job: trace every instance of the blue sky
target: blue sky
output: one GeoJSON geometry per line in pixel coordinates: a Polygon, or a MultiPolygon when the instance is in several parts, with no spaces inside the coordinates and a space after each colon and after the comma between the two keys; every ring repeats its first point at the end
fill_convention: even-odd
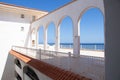
{"type": "MultiPolygon", "coordinates": [[[[83,43],[104,43],[104,27],[103,27],[104,25],[103,16],[99,9],[95,8],[93,8],[88,10],[83,14],[83,15],[80,20],[80,42],[83,43]]],[[[23,6],[28,8],[32,8],[40,10],[44,10],[49,12],[53,11],[58,8],[72,1],[70,0],[0,0],[0,2],[6,2],[4,3],[14,4],[19,6],[23,6]]],[[[62,43],[72,43],[73,41],[73,34],[72,27],[73,29],[72,23],[72,19],[71,21],[70,17],[65,17],[67,18],[64,18],[60,25],[61,26],[60,29],[61,30],[60,33],[60,38],[61,36],[60,41],[62,43]]],[[[55,41],[55,28],[54,23],[51,22],[49,26],[48,27],[48,43],[54,43],[55,41]]],[[[42,42],[43,44],[43,32],[42,28],[40,28],[39,35],[39,42],[42,42]]]]}
{"type": "Polygon", "coordinates": [[[49,12],[54,10],[68,3],[69,2],[73,1],[71,0],[0,0],[0,2],[6,2],[4,3],[14,4],[19,6],[23,6],[28,8],[32,8],[40,10],[50,11],[49,12]]]}
{"type": "Polygon", "coordinates": [[[99,9],[95,8],[90,8],[92,9],[87,10],[83,15],[81,18],[80,27],[81,28],[80,31],[81,39],[79,40],[83,43],[87,43],[85,42],[90,43],[104,43],[104,19],[103,15],[99,9]]]}

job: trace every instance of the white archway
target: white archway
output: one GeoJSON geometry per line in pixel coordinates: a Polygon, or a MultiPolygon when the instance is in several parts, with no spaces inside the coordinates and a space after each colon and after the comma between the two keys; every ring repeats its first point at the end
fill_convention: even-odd
{"type": "Polygon", "coordinates": [[[88,43],[92,44],[88,46],[84,46],[82,47],[81,45],[81,48],[85,47],[89,49],[93,49],[94,47],[94,50],[103,50],[104,52],[104,43],[103,45],[105,38],[104,34],[105,36],[104,27],[104,16],[102,12],[99,8],[93,7],[88,7],[90,8],[86,8],[82,13],[79,18],[79,22],[78,25],[80,26],[77,26],[81,28],[79,30],[81,31],[78,31],[80,35],[80,39],[81,43],[88,43]],[[99,44],[100,43],[101,43],[103,44],[99,44]],[[84,42],[83,40],[84,38],[84,42]],[[97,17],[94,17],[95,16],[97,17]]]}
{"type": "Polygon", "coordinates": [[[38,37],[38,48],[44,49],[44,28],[45,27],[42,26],[38,27],[37,31],[38,37]]]}
{"type": "MultiPolygon", "coordinates": [[[[68,52],[72,52],[73,54],[73,21],[71,17],[69,16],[63,16],[59,21],[59,26],[58,27],[60,36],[59,34],[60,39],[59,37],[60,41],[60,43],[59,44],[61,49],[64,48],[71,50],[69,51],[65,51],[68,52]]],[[[63,50],[62,49],[62,51],[63,51],[63,50]]]]}
{"type": "Polygon", "coordinates": [[[49,50],[53,50],[54,52],[55,48],[55,38],[56,34],[55,36],[56,32],[55,33],[56,29],[56,28],[54,23],[52,22],[50,22],[47,26],[47,49],[49,50]]]}

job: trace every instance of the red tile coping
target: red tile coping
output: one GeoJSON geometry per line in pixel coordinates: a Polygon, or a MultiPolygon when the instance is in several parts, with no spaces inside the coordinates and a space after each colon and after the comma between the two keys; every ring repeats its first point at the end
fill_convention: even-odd
{"type": "Polygon", "coordinates": [[[13,50],[12,49],[9,53],[21,60],[27,64],[28,64],[36,69],[47,76],[53,79],[54,80],[92,80],[90,79],[89,79],[85,77],[75,74],[69,71],[64,70],[62,69],[49,64],[39,60],[35,59],[32,58],[22,54],[13,50]]]}

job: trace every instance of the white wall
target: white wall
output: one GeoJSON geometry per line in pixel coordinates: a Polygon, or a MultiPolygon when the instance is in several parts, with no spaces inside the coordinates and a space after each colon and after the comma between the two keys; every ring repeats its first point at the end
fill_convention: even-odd
{"type": "Polygon", "coordinates": [[[29,36],[30,24],[32,21],[33,16],[40,16],[38,17],[45,15],[46,13],[45,11],[45,13],[40,11],[28,10],[20,8],[17,8],[10,6],[0,4],[0,80],[1,80],[2,77],[2,80],[7,80],[5,79],[13,80],[10,76],[8,77],[4,75],[11,75],[11,76],[14,74],[10,73],[12,74],[7,73],[10,72],[7,70],[10,70],[14,68],[13,66],[15,65],[9,65],[12,63],[9,63],[10,61],[13,62],[13,61],[12,57],[8,55],[8,54],[10,50],[12,45],[21,46],[27,46],[28,40],[29,36]],[[21,14],[24,14],[24,18],[21,18],[21,14]],[[21,31],[21,27],[24,27],[24,31],[21,31]],[[10,67],[7,67],[8,66],[10,67]]]}
{"type": "Polygon", "coordinates": [[[0,20],[3,21],[15,22],[26,23],[30,23],[32,20],[32,16],[34,15],[31,14],[27,15],[29,14],[25,14],[23,12],[22,10],[21,13],[13,12],[8,11],[0,8],[0,20]],[[24,16],[24,18],[21,18],[21,14],[24,14],[24,16]]]}
{"type": "MultiPolygon", "coordinates": [[[[26,63],[25,64],[22,60],[18,59],[19,60],[21,65],[21,69],[16,65],[14,64],[15,67],[14,71],[16,71],[22,79],[23,80],[32,80],[23,72],[24,68],[24,67],[28,66],[29,67],[36,73],[37,77],[41,80],[53,80],[47,76],[36,69],[26,63]]],[[[12,54],[12,56],[13,56],[13,55],[12,54]]]]}
{"type": "MultiPolygon", "coordinates": [[[[0,21],[0,66],[1,64],[0,69],[0,80],[1,80],[1,79],[5,66],[9,51],[10,51],[12,45],[24,46],[24,41],[25,43],[26,36],[28,32],[30,24],[18,23],[14,22],[0,21]],[[24,27],[24,31],[21,31],[21,27],[24,27]]],[[[6,75],[8,75],[7,72],[6,75]]],[[[9,68],[11,67],[10,65],[9,68]]]]}
{"type": "Polygon", "coordinates": [[[105,75],[106,79],[104,80],[120,80],[120,0],[104,0],[105,6],[105,23],[106,21],[105,28],[105,39],[106,37],[105,41],[106,39],[105,43],[106,41],[105,46],[105,67],[106,77],[105,75]]]}

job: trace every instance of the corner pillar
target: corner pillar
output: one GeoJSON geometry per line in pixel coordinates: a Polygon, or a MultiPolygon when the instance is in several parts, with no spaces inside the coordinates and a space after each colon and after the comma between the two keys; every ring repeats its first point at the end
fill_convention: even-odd
{"type": "Polygon", "coordinates": [[[38,41],[38,31],[36,29],[35,34],[35,46],[37,49],[39,44],[38,41]]]}
{"type": "Polygon", "coordinates": [[[59,51],[60,45],[60,28],[59,30],[60,26],[59,25],[56,29],[56,33],[55,44],[55,51],[59,51]]]}
{"type": "Polygon", "coordinates": [[[73,25],[73,30],[74,28],[73,33],[73,53],[75,57],[78,57],[80,54],[80,37],[79,33],[80,35],[79,30],[78,22],[76,20],[72,21],[74,22],[73,25]]]}
{"type": "Polygon", "coordinates": [[[47,30],[48,29],[44,28],[44,50],[47,50],[47,30]]]}

